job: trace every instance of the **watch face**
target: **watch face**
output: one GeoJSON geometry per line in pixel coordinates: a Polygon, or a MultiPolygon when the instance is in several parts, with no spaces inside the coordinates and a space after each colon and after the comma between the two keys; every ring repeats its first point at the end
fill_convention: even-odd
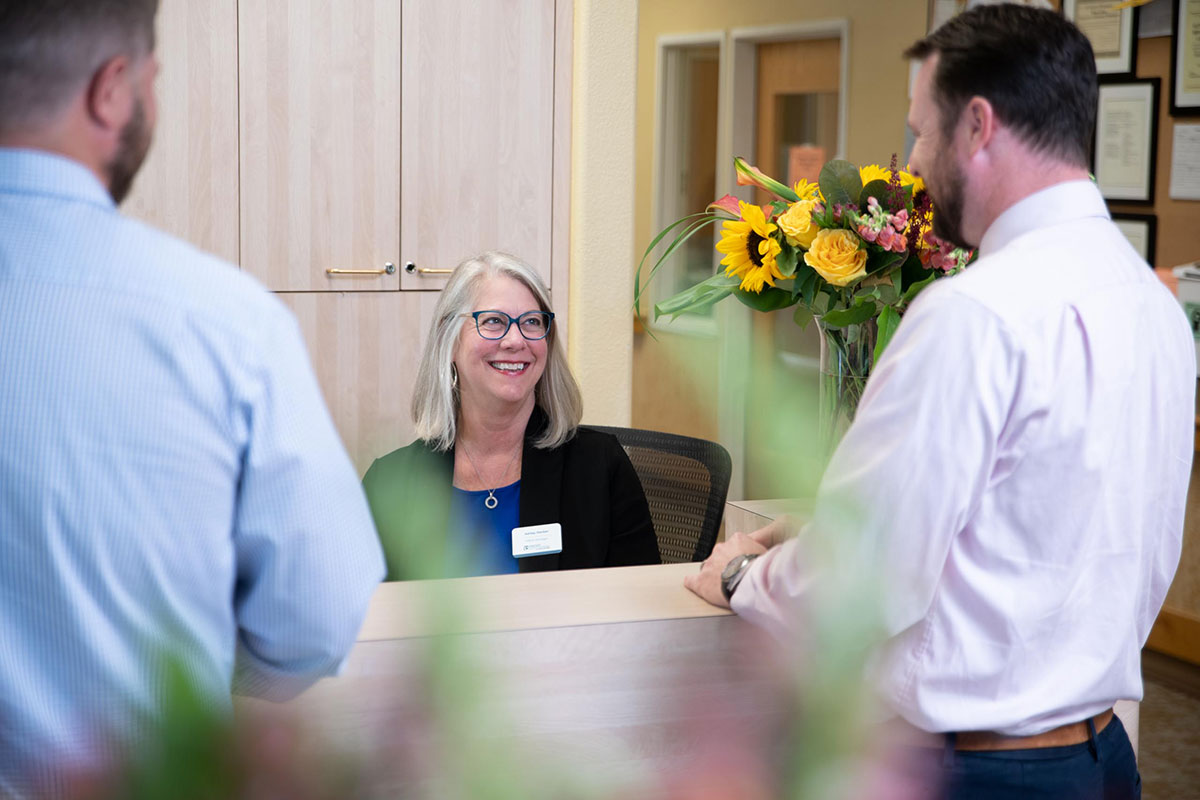
{"type": "Polygon", "coordinates": [[[731,560],[727,565],[723,571],[721,577],[723,581],[727,581],[735,575],[740,570],[747,559],[746,554],[740,554],[731,560]]]}

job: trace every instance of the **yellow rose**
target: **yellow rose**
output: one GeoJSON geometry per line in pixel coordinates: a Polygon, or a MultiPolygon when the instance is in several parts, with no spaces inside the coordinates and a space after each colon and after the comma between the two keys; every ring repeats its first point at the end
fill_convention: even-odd
{"type": "Polygon", "coordinates": [[[804,261],[829,283],[836,286],[846,286],[864,277],[866,273],[867,252],[859,247],[859,239],[853,232],[843,229],[824,229],[819,232],[813,241],[809,250],[804,255],[804,261]]]}
{"type": "Polygon", "coordinates": [[[797,201],[790,206],[785,213],[777,219],[778,226],[783,231],[788,242],[794,246],[799,246],[806,249],[810,247],[819,230],[817,226],[812,222],[811,213],[816,201],[810,199],[797,201]]]}

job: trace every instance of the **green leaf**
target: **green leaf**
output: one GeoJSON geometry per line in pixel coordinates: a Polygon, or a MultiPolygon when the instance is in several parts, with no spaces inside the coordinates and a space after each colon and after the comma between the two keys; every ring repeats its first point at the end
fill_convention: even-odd
{"type": "Polygon", "coordinates": [[[868,246],[867,273],[872,275],[885,273],[900,264],[906,258],[906,252],[899,253],[888,251],[883,251],[868,246]]]}
{"type": "Polygon", "coordinates": [[[840,328],[864,322],[876,316],[878,309],[874,302],[866,302],[854,305],[849,308],[830,311],[821,318],[821,322],[829,327],[840,328]]]}
{"type": "Polygon", "coordinates": [[[848,161],[842,160],[831,160],[822,167],[819,177],[819,187],[825,199],[827,207],[831,207],[836,204],[847,205],[856,203],[863,189],[858,168],[848,161]]]}
{"type": "Polygon", "coordinates": [[[812,307],[821,279],[817,273],[805,263],[799,262],[797,268],[797,276],[796,285],[799,299],[808,307],[812,307]]]}
{"type": "MultiPolygon", "coordinates": [[[[881,206],[887,208],[888,182],[881,179],[877,179],[869,182],[862,190],[858,196],[858,204],[863,213],[866,213],[868,206],[868,198],[873,196],[881,206]]],[[[897,212],[900,209],[890,209],[897,212]]]]}
{"type": "Polygon", "coordinates": [[[680,219],[663,229],[652,241],[646,249],[635,272],[634,303],[635,312],[641,317],[641,302],[643,291],[647,287],[663,264],[676,249],[699,230],[723,219],[710,212],[700,212],[680,219]],[[667,250],[657,260],[647,276],[644,285],[641,279],[642,271],[646,261],[660,241],[673,230],[684,225],[692,226],[675,236],[667,250]]]}
{"type": "Polygon", "coordinates": [[[796,271],[799,258],[797,249],[789,244],[785,241],[782,245],[780,253],[776,256],[776,263],[780,273],[786,277],[792,277],[796,271]]]}
{"type": "Polygon", "coordinates": [[[877,335],[872,364],[878,364],[881,356],[894,334],[900,323],[900,315],[893,306],[885,306],[880,313],[877,322],[877,335]]]}
{"type": "Polygon", "coordinates": [[[732,292],[743,304],[757,311],[764,312],[774,311],[793,305],[795,301],[790,292],[771,287],[765,287],[761,293],[748,292],[735,287],[732,292]]]}
{"type": "Polygon", "coordinates": [[[793,320],[802,330],[807,328],[808,324],[815,318],[811,309],[804,305],[798,305],[793,315],[793,320]]]}
{"type": "Polygon", "coordinates": [[[705,310],[729,295],[740,282],[737,277],[728,276],[721,272],[655,305],[655,320],[664,315],[670,315],[673,319],[684,313],[705,310]]]}
{"type": "Polygon", "coordinates": [[[790,204],[780,200],[776,200],[771,203],[772,215],[779,215],[785,213],[790,204]]]}
{"type": "Polygon", "coordinates": [[[813,311],[814,315],[819,317],[825,314],[833,304],[833,299],[828,291],[818,291],[810,305],[813,311]]]}
{"type": "Polygon", "coordinates": [[[854,305],[859,305],[869,300],[877,300],[880,296],[880,290],[878,285],[863,286],[861,283],[853,293],[854,305]]]}
{"type": "Polygon", "coordinates": [[[902,298],[902,303],[907,304],[911,302],[918,294],[936,278],[936,275],[931,273],[928,277],[918,282],[911,284],[905,292],[902,298]]]}
{"type": "Polygon", "coordinates": [[[899,272],[900,278],[899,287],[902,293],[914,284],[922,281],[933,275],[934,271],[925,267],[916,253],[912,253],[902,266],[899,272]]]}
{"type": "Polygon", "coordinates": [[[878,299],[881,304],[888,305],[895,305],[899,300],[899,293],[895,286],[890,282],[878,284],[879,293],[878,299]]]}

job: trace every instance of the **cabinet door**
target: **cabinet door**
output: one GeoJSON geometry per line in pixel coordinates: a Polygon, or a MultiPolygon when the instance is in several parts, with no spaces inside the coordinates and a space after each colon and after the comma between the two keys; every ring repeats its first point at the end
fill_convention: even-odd
{"type": "Polygon", "coordinates": [[[242,265],[275,290],[397,290],[400,281],[394,269],[389,275],[384,265],[398,261],[399,217],[400,2],[387,0],[239,0],[239,24],[242,265]],[[376,274],[352,275],[329,273],[329,269],[371,271],[376,274]]]}
{"type": "Polygon", "coordinates": [[[433,308],[439,295],[435,293],[366,292],[279,293],[280,299],[296,313],[319,384],[334,422],[360,476],[375,459],[411,442],[414,438],[410,412],[412,391],[423,344],[431,327],[433,308]]]}
{"type": "Polygon", "coordinates": [[[438,289],[445,283],[445,275],[421,270],[448,270],[465,258],[490,249],[504,250],[531,264],[550,284],[554,159],[555,0],[404,0],[402,6],[403,102],[400,257],[405,266],[402,289],[438,289]]]}
{"type": "Polygon", "coordinates": [[[156,83],[158,119],[150,152],[123,207],[125,212],[236,264],[239,255],[238,168],[237,0],[207,0],[203,2],[163,0],[158,14],[156,51],[161,67],[156,83]]]}

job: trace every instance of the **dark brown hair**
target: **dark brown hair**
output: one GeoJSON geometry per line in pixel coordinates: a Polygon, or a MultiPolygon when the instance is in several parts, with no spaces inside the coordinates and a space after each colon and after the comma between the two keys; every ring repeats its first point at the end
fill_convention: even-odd
{"type": "Polygon", "coordinates": [[[969,98],[981,96],[990,102],[999,120],[1033,148],[1085,169],[1089,165],[1097,103],[1097,80],[1094,56],[1090,43],[1077,27],[1055,12],[1011,3],[976,7],[955,17],[904,51],[907,58],[924,59],[936,53],[939,59],[932,86],[941,117],[943,136],[950,137],[969,98]]]}

